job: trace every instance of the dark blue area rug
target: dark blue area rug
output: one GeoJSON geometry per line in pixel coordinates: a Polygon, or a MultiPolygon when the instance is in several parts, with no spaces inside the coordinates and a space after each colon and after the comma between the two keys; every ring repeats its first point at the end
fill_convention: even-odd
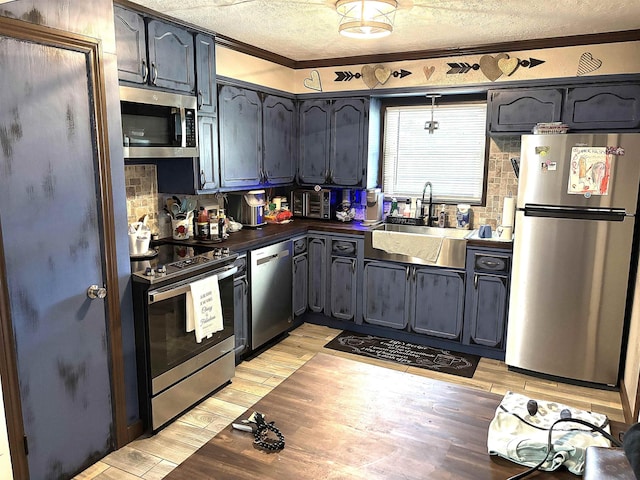
{"type": "Polygon", "coordinates": [[[344,331],[324,346],[326,348],[397,363],[460,376],[468,378],[472,378],[481,357],[474,355],[450,351],[403,341],[352,332],[344,331]]]}

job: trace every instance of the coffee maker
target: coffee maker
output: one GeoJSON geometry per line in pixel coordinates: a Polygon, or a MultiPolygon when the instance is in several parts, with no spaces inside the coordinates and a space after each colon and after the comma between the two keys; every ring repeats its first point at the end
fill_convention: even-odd
{"type": "Polygon", "coordinates": [[[253,190],[242,194],[230,194],[228,197],[228,205],[229,215],[244,226],[251,227],[258,227],[266,224],[264,213],[264,209],[266,202],[265,190],[253,190]]]}
{"type": "Polygon", "coordinates": [[[381,222],[383,218],[383,213],[384,193],[382,193],[380,188],[366,189],[366,206],[365,217],[362,224],[368,226],[375,225],[381,222]]]}

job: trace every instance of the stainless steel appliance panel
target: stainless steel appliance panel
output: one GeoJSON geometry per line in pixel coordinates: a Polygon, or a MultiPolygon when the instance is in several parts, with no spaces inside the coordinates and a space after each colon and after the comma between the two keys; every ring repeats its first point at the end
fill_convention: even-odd
{"type": "Polygon", "coordinates": [[[617,380],[634,219],[628,216],[623,222],[601,221],[586,221],[581,219],[528,217],[520,210],[516,215],[517,232],[514,241],[514,267],[509,309],[509,328],[505,363],[529,370],[583,381],[615,385],[617,380]]]}
{"type": "Polygon", "coordinates": [[[557,205],[597,208],[623,208],[628,213],[635,213],[636,209],[640,171],[637,164],[640,160],[640,134],[599,134],[595,135],[569,134],[560,135],[522,135],[522,148],[517,203],[517,208],[524,208],[526,204],[557,205]],[[595,195],[587,196],[568,193],[569,178],[571,167],[571,151],[574,146],[595,146],[624,147],[625,155],[612,157],[609,183],[611,189],[608,195],[595,195]]]}
{"type": "Polygon", "coordinates": [[[250,252],[251,320],[251,349],[255,350],[291,327],[293,319],[292,304],[292,242],[289,240],[255,250],[250,252]]]}

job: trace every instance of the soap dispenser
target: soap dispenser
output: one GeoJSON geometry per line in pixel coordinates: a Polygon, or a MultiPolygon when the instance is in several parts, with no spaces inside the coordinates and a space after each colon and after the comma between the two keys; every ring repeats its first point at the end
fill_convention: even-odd
{"type": "Polygon", "coordinates": [[[446,226],[446,219],[445,204],[442,204],[441,207],[438,217],[438,227],[441,228],[445,228],[446,226]]]}

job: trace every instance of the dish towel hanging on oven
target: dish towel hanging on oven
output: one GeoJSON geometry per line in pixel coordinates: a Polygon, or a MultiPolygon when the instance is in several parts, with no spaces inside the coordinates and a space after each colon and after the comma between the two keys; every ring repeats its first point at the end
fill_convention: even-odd
{"type": "Polygon", "coordinates": [[[196,342],[201,343],[202,339],[211,337],[216,332],[224,329],[222,310],[217,276],[214,275],[198,281],[192,282],[186,296],[186,332],[195,331],[196,342]]]}

